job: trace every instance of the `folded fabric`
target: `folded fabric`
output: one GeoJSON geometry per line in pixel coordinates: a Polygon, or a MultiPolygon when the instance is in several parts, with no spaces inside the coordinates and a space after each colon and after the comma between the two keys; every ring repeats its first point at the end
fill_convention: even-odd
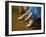
{"type": "Polygon", "coordinates": [[[41,18],[41,7],[33,7],[29,6],[28,13],[28,15],[32,16],[32,20],[33,19],[41,18]]]}

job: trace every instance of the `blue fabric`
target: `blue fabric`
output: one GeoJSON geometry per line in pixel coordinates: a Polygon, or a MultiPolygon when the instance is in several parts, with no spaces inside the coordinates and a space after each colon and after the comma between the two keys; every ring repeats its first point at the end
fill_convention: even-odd
{"type": "Polygon", "coordinates": [[[29,7],[28,11],[28,15],[31,15],[32,17],[32,19],[42,18],[41,17],[41,7],[29,7]],[[32,12],[32,15],[31,14],[32,12]]]}

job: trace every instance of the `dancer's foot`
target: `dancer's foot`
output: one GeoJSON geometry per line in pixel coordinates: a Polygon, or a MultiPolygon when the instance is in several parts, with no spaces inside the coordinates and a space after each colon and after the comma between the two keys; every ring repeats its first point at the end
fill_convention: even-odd
{"type": "Polygon", "coordinates": [[[26,25],[26,27],[27,27],[31,26],[34,21],[32,19],[31,21],[30,19],[29,24],[26,25]]]}

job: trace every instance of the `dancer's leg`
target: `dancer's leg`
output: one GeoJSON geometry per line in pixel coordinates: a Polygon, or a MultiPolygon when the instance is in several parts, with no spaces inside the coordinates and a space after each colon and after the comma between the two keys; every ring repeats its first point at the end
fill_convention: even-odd
{"type": "Polygon", "coordinates": [[[31,19],[32,11],[27,18],[26,17],[25,21],[29,19],[30,17],[31,19]]]}
{"type": "Polygon", "coordinates": [[[28,12],[27,10],[27,12],[23,14],[23,15],[18,18],[18,19],[22,19],[28,12]]]}

